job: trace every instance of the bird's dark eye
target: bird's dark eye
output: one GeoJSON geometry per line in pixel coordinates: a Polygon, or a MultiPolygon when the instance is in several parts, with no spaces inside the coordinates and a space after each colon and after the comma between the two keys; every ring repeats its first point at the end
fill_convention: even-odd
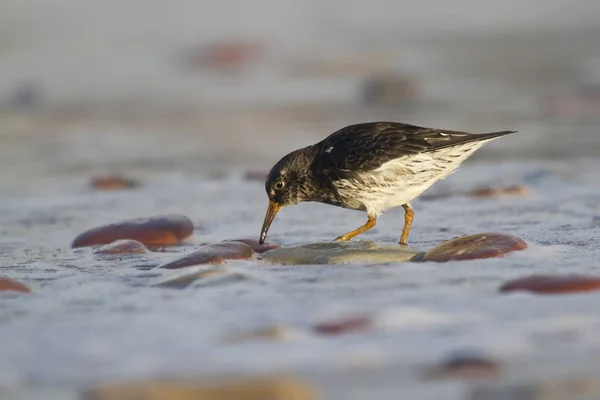
{"type": "Polygon", "coordinates": [[[285,185],[283,181],[278,181],[280,182],[275,183],[274,187],[278,190],[282,190],[284,186],[285,185]]]}

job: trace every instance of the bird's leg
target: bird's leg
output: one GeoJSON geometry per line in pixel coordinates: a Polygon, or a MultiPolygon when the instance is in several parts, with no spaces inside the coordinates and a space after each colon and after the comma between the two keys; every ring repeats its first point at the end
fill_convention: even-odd
{"type": "Polygon", "coordinates": [[[405,222],[403,230],[400,239],[399,244],[403,245],[407,245],[407,241],[410,229],[413,221],[414,213],[414,212],[409,203],[406,203],[401,206],[404,208],[405,212],[405,222]]]}
{"type": "Polygon", "coordinates": [[[370,229],[376,225],[376,217],[369,215],[366,223],[355,230],[354,230],[336,238],[334,241],[347,241],[364,232],[370,229]]]}

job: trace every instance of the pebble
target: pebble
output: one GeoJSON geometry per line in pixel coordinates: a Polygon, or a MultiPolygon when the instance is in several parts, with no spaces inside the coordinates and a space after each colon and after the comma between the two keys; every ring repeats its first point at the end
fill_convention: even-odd
{"type": "Polygon", "coordinates": [[[500,377],[500,367],[495,361],[483,355],[471,354],[456,354],[451,356],[440,364],[430,369],[426,373],[426,378],[431,379],[448,379],[471,380],[483,380],[496,379],[500,377]]]}
{"type": "Polygon", "coordinates": [[[422,253],[420,250],[396,244],[380,244],[370,241],[351,241],[349,242],[324,242],[304,244],[295,246],[285,247],[268,251],[262,254],[260,258],[271,263],[285,265],[328,264],[341,264],[348,263],[371,264],[410,261],[417,255],[422,253]]]}
{"type": "Polygon", "coordinates": [[[244,174],[244,178],[245,180],[254,181],[258,181],[263,183],[267,180],[268,172],[260,171],[248,171],[244,174]]]}
{"type": "Polygon", "coordinates": [[[117,190],[132,189],[140,186],[140,182],[136,180],[116,175],[111,175],[107,176],[102,176],[91,179],[90,186],[93,188],[99,190],[117,190]]]}
{"type": "Polygon", "coordinates": [[[182,215],[161,215],[148,218],[138,218],[101,226],[89,230],[82,233],[75,238],[72,243],[73,248],[89,246],[109,244],[117,240],[126,239],[136,240],[147,246],[164,246],[177,244],[192,235],[194,228],[192,221],[188,218],[182,215]]]}
{"type": "Polygon", "coordinates": [[[527,243],[522,239],[516,236],[500,233],[481,233],[451,239],[436,246],[432,249],[426,252],[420,260],[427,261],[444,262],[454,260],[464,260],[481,259],[497,257],[501,257],[508,253],[515,251],[523,250],[527,248],[527,243]]]}
{"type": "Polygon", "coordinates": [[[306,383],[294,377],[279,377],[253,378],[233,378],[225,380],[212,381],[172,380],[167,379],[106,384],[83,392],[82,400],[123,400],[127,399],[144,400],[275,400],[311,400],[319,398],[315,389],[306,383]]]}
{"type": "Polygon", "coordinates": [[[508,281],[499,288],[499,292],[527,291],[540,294],[554,294],[569,293],[584,292],[600,290],[600,276],[584,275],[532,275],[508,281]]]}
{"type": "Polygon", "coordinates": [[[258,240],[254,239],[246,238],[244,239],[236,239],[226,240],[223,242],[238,242],[243,243],[251,247],[255,252],[260,254],[270,250],[276,249],[281,247],[281,244],[269,243],[259,244],[258,240]]]}
{"type": "Polygon", "coordinates": [[[135,240],[125,239],[121,239],[113,242],[96,249],[93,253],[95,255],[102,256],[125,255],[142,254],[149,253],[148,249],[141,243],[135,240]]]}
{"type": "Polygon", "coordinates": [[[470,197],[479,198],[491,198],[514,197],[523,197],[528,196],[532,193],[529,187],[522,185],[510,185],[512,186],[498,187],[490,187],[478,189],[474,191],[469,194],[470,197]]]}
{"type": "Polygon", "coordinates": [[[337,335],[349,333],[364,332],[373,328],[373,323],[372,318],[365,316],[354,316],[334,321],[327,321],[316,324],[311,328],[313,332],[324,335],[337,335]]]}
{"type": "Polygon", "coordinates": [[[6,277],[0,277],[0,291],[13,291],[25,293],[30,293],[31,289],[24,284],[20,282],[10,278],[6,277]]]}
{"type": "Polygon", "coordinates": [[[216,244],[202,246],[199,250],[186,255],[183,257],[158,266],[156,269],[176,269],[203,264],[219,264],[228,259],[247,259],[253,256],[254,252],[252,248],[244,243],[236,242],[225,242],[216,244]]]}

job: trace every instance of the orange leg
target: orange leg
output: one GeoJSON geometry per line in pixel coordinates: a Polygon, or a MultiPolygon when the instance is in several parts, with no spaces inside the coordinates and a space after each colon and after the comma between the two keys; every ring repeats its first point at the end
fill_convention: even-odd
{"type": "Polygon", "coordinates": [[[414,212],[409,203],[407,203],[401,206],[405,209],[405,222],[403,230],[400,239],[399,244],[403,245],[407,245],[407,241],[410,229],[413,221],[414,213],[414,212]]]}
{"type": "Polygon", "coordinates": [[[358,235],[370,229],[376,225],[376,218],[372,216],[369,215],[366,223],[355,230],[354,230],[336,238],[334,241],[348,241],[358,235]]]}

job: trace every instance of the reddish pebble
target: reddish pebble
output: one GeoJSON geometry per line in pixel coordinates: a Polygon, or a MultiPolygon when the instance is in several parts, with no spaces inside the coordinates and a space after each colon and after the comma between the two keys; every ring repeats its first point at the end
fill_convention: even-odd
{"type": "Polygon", "coordinates": [[[190,266],[204,264],[219,264],[228,259],[249,259],[254,253],[251,247],[243,243],[235,242],[229,242],[203,246],[203,247],[198,250],[181,258],[156,267],[156,269],[177,269],[190,266]]]}
{"type": "Polygon", "coordinates": [[[531,190],[527,187],[522,185],[510,185],[512,186],[500,187],[492,187],[479,189],[474,191],[469,194],[470,197],[481,198],[488,198],[511,197],[517,197],[526,196],[530,195],[531,190]]]}
{"type": "Polygon", "coordinates": [[[30,293],[31,289],[22,283],[7,277],[0,277],[0,291],[13,291],[25,293],[30,293]]]}
{"type": "Polygon", "coordinates": [[[116,255],[139,254],[143,254],[148,252],[148,249],[141,243],[134,240],[125,239],[121,240],[118,240],[106,245],[99,248],[94,251],[94,254],[99,255],[116,255]]]}
{"type": "Polygon", "coordinates": [[[254,239],[248,239],[237,239],[227,240],[223,242],[236,242],[243,243],[251,247],[255,252],[260,254],[273,249],[280,248],[281,246],[280,244],[270,243],[259,244],[258,240],[254,239]]]}
{"type": "Polygon", "coordinates": [[[570,274],[572,275],[533,275],[509,281],[503,284],[499,290],[500,292],[527,291],[542,294],[555,294],[581,292],[600,290],[600,276],[580,275],[570,274]]]}
{"type": "Polygon", "coordinates": [[[139,186],[139,182],[135,180],[126,178],[119,176],[105,176],[92,179],[90,184],[94,189],[101,190],[116,190],[131,189],[135,188],[139,186]]]}
{"type": "Polygon", "coordinates": [[[347,333],[362,332],[366,331],[372,328],[372,318],[365,316],[356,316],[336,321],[324,322],[316,324],[311,328],[314,332],[325,335],[338,335],[347,333]]]}
{"type": "Polygon", "coordinates": [[[510,252],[526,249],[528,244],[519,237],[511,235],[498,233],[483,233],[455,238],[442,243],[430,250],[423,256],[422,261],[429,261],[444,262],[454,260],[460,260],[483,259],[487,258],[500,257],[510,252]]]}
{"type": "Polygon", "coordinates": [[[165,215],[146,218],[133,219],[94,228],[83,233],[77,236],[72,243],[72,248],[108,244],[117,240],[126,239],[135,240],[140,242],[145,245],[160,246],[177,244],[192,234],[194,229],[192,221],[188,218],[182,215],[165,215]]]}
{"type": "Polygon", "coordinates": [[[467,380],[494,379],[498,378],[500,374],[500,368],[496,362],[490,359],[480,356],[457,355],[451,358],[427,372],[427,378],[432,379],[456,379],[467,380]]]}

